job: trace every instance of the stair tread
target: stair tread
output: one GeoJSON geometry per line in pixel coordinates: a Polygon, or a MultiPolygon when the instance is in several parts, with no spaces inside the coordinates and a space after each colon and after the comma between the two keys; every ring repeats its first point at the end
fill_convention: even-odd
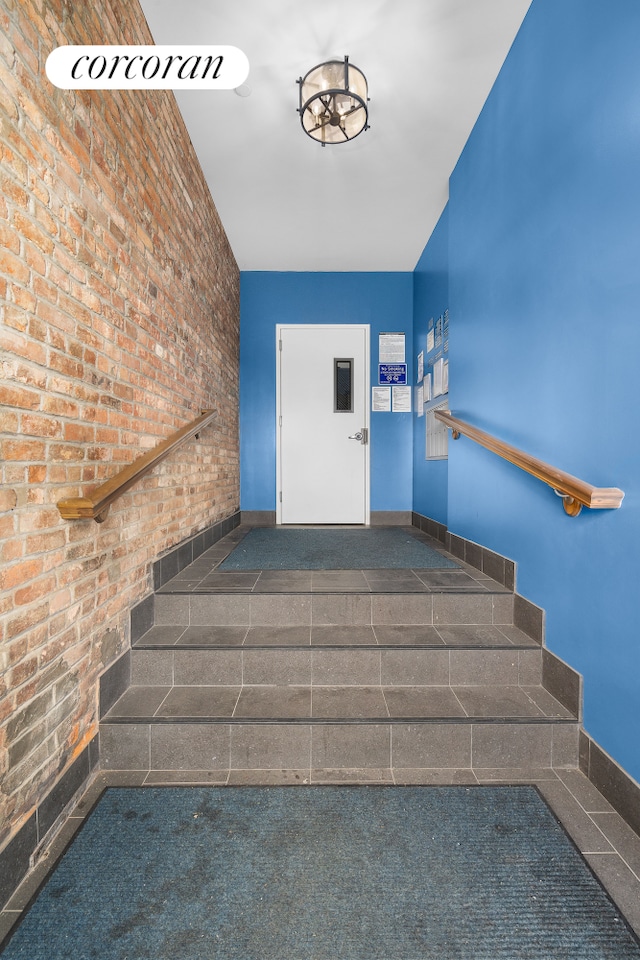
{"type": "Polygon", "coordinates": [[[175,594],[245,595],[294,593],[299,594],[332,594],[367,593],[378,594],[435,593],[506,594],[513,593],[512,589],[467,565],[462,565],[457,569],[403,569],[289,570],[262,570],[235,572],[224,572],[206,565],[197,564],[185,570],[157,589],[156,594],[164,596],[175,594]]]}
{"type": "Polygon", "coordinates": [[[529,722],[540,723],[576,721],[574,716],[540,685],[366,685],[291,685],[246,684],[242,685],[178,686],[131,686],[102,718],[102,723],[233,722],[332,722],[529,722]]]}
{"type": "Polygon", "coordinates": [[[270,626],[266,625],[176,625],[154,625],[133,644],[133,650],[176,649],[189,649],[286,648],[290,649],[353,648],[359,649],[408,648],[442,649],[451,648],[494,649],[539,649],[539,644],[512,624],[492,625],[488,624],[388,625],[381,624],[365,625],[270,626]]]}

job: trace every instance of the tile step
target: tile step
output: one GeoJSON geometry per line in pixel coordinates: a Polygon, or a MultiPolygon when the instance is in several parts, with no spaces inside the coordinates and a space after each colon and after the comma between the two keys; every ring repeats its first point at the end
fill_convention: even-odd
{"type": "Polygon", "coordinates": [[[382,647],[473,648],[540,649],[540,645],[512,624],[457,623],[421,624],[340,624],[309,625],[191,624],[156,624],[133,644],[133,649],[164,649],[171,647],[195,649],[251,647],[382,647]]]}
{"type": "Polygon", "coordinates": [[[233,592],[219,593],[154,594],[154,621],[156,625],[283,626],[379,625],[384,626],[417,625],[514,625],[514,597],[513,593],[497,593],[467,594],[463,592],[441,593],[343,593],[339,592],[262,594],[233,592]]]}
{"type": "Polygon", "coordinates": [[[104,716],[101,723],[208,723],[284,722],[307,723],[343,722],[352,723],[391,722],[522,722],[550,723],[554,721],[575,722],[576,718],[540,685],[508,685],[328,684],[309,685],[290,684],[190,685],[131,686],[104,716]]]}
{"type": "Polygon", "coordinates": [[[131,685],[139,687],[240,686],[262,684],[284,687],[292,685],[405,686],[458,686],[481,685],[536,686],[542,683],[542,648],[482,648],[415,646],[268,646],[191,648],[180,646],[148,649],[136,647],[131,651],[131,685]]]}
{"type": "Polygon", "coordinates": [[[198,720],[151,722],[143,717],[131,722],[102,722],[100,726],[101,766],[106,770],[169,771],[184,771],[275,770],[375,768],[382,769],[448,768],[452,769],[546,767],[577,767],[579,726],[576,721],[540,720],[503,718],[498,722],[487,719],[409,720],[381,720],[366,723],[343,720],[253,721],[249,719],[239,722],[198,720]]]}

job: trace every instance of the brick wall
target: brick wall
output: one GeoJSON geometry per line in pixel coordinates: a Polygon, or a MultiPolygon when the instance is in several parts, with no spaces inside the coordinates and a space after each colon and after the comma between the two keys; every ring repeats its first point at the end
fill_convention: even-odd
{"type": "Polygon", "coordinates": [[[152,43],[138,0],[0,0],[0,134],[2,193],[0,200],[0,293],[3,303],[2,324],[0,554],[0,847],[18,828],[97,730],[97,677],[128,646],[128,608],[150,591],[150,563],[174,544],[239,509],[237,400],[239,280],[237,267],[171,91],[62,91],[50,86],[43,69],[52,48],[67,43],[152,43]],[[220,419],[118,501],[105,522],[61,520],[55,502],[91,488],[207,408],[217,407],[220,419]]]}

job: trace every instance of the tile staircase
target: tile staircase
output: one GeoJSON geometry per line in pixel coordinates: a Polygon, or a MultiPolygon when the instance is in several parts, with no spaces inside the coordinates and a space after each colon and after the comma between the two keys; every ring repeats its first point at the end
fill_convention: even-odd
{"type": "MultiPolygon", "coordinates": [[[[146,771],[145,783],[334,782],[349,781],[410,783],[431,782],[445,770],[448,782],[473,782],[496,771],[577,767],[579,720],[543,686],[543,647],[514,624],[514,593],[462,562],[459,571],[267,571],[238,575],[216,571],[226,547],[217,545],[154,595],[154,625],[131,645],[131,685],[104,715],[99,726],[102,769],[146,771]]],[[[237,541],[237,534],[226,546],[227,554],[237,541]]]]}

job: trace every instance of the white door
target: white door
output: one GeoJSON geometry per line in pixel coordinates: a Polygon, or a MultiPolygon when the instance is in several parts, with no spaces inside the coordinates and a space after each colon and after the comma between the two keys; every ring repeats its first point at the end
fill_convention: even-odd
{"type": "Polygon", "coordinates": [[[283,326],[277,327],[278,347],[278,492],[277,515],[279,524],[365,524],[369,522],[368,482],[369,466],[368,428],[369,326],[283,326]]]}

